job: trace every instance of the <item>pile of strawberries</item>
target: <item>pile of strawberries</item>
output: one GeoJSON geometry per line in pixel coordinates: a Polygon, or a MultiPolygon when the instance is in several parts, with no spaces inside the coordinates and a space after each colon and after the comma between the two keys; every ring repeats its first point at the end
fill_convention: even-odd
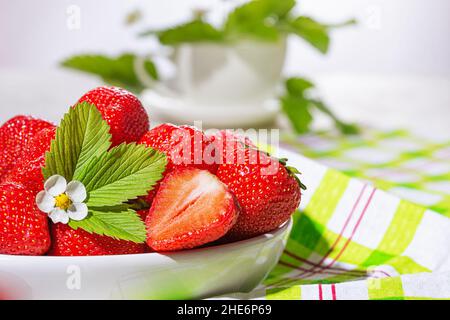
{"type": "Polygon", "coordinates": [[[225,243],[246,239],[272,231],[288,220],[298,207],[301,199],[301,184],[292,168],[286,166],[284,160],[277,159],[260,150],[247,138],[243,138],[228,131],[220,131],[210,137],[194,127],[163,124],[150,130],[149,118],[141,103],[134,95],[120,88],[100,87],[85,94],[79,101],[94,104],[110,127],[114,147],[120,144],[136,142],[158,150],[166,154],[168,162],[164,177],[148,195],[139,201],[139,214],[147,226],[147,242],[141,244],[89,233],[79,228],[75,230],[68,225],[51,223],[47,216],[36,207],[36,196],[44,187],[42,168],[45,163],[45,155],[55,137],[56,127],[47,121],[21,116],[9,120],[0,127],[0,254],[74,256],[131,254],[155,251],[160,252],[175,251],[194,248],[213,243],[225,243]],[[181,132],[182,136],[173,138],[181,132]],[[208,153],[212,157],[203,157],[208,153]]]}

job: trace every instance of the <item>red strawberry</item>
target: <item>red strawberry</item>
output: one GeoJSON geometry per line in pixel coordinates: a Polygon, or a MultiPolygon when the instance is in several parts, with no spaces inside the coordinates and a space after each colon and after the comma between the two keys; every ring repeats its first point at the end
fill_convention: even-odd
{"type": "Polygon", "coordinates": [[[54,224],[52,227],[52,247],[48,255],[59,256],[88,256],[111,255],[119,255],[144,253],[146,249],[145,244],[139,244],[123,240],[117,240],[110,237],[89,233],[81,229],[74,230],[70,226],[62,224],[54,224]]]}
{"type": "Polygon", "coordinates": [[[30,117],[24,116],[17,116],[6,122],[0,129],[0,179],[10,170],[11,170],[22,156],[25,147],[30,139],[42,130],[46,128],[52,128],[55,126],[48,122],[30,117]]]}
{"type": "Polygon", "coordinates": [[[3,181],[10,181],[19,183],[37,192],[38,191],[43,190],[44,178],[42,172],[42,168],[45,164],[45,153],[50,150],[50,145],[56,134],[56,128],[48,128],[41,131],[26,144],[23,156],[12,170],[4,177],[3,181]]]}
{"type": "Polygon", "coordinates": [[[7,182],[0,185],[0,254],[25,255],[42,255],[46,253],[50,246],[50,238],[47,215],[39,211],[35,203],[35,199],[36,193],[19,184],[7,182]]]}
{"type": "Polygon", "coordinates": [[[228,164],[224,164],[219,167],[217,174],[218,178],[229,187],[230,191],[234,193],[241,207],[242,211],[237,223],[226,237],[227,240],[239,240],[248,238],[262,234],[273,230],[289,219],[292,214],[299,206],[301,198],[301,188],[303,186],[293,172],[294,168],[288,168],[279,160],[271,157],[265,153],[254,149],[246,149],[243,163],[228,164]]]}
{"type": "Polygon", "coordinates": [[[217,240],[223,236],[233,227],[239,214],[239,210],[234,197],[222,183],[210,172],[193,168],[184,168],[172,172],[163,180],[146,220],[148,233],[147,240],[149,247],[156,251],[175,251],[194,248],[217,240]]]}
{"type": "Polygon", "coordinates": [[[245,150],[250,147],[252,148],[256,148],[255,144],[248,137],[239,135],[230,130],[222,130],[217,132],[210,136],[215,152],[214,156],[217,164],[231,163],[235,163],[241,158],[245,157],[245,150]]]}
{"type": "Polygon", "coordinates": [[[136,96],[129,92],[123,89],[114,87],[99,87],[90,91],[80,98],[78,102],[87,102],[95,105],[101,113],[105,121],[109,124],[112,137],[113,147],[123,143],[138,142],[141,138],[149,129],[149,117],[142,104],[136,96]]]}
{"type": "MultiPolygon", "coordinates": [[[[217,166],[214,158],[210,155],[213,150],[211,140],[201,131],[194,127],[188,126],[176,126],[172,124],[163,124],[154,128],[144,135],[139,143],[155,149],[166,154],[168,158],[168,162],[165,174],[167,174],[175,169],[189,167],[207,170],[214,174],[217,170],[217,166]]],[[[159,186],[155,186],[147,198],[147,202],[151,204],[159,186]]]]}
{"type": "Polygon", "coordinates": [[[176,168],[188,167],[192,167],[209,171],[214,174],[217,170],[217,166],[214,162],[214,159],[208,155],[208,148],[211,144],[211,140],[201,131],[194,127],[190,126],[176,126],[172,124],[163,124],[152,129],[144,135],[139,143],[151,147],[164,153],[168,156],[168,160],[167,173],[176,168]]]}

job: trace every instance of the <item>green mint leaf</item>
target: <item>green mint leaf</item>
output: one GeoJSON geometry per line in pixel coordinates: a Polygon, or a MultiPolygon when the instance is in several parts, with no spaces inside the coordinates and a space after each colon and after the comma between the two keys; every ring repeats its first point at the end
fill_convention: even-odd
{"type": "Polygon", "coordinates": [[[289,95],[287,95],[281,98],[281,104],[283,112],[285,113],[291,123],[293,129],[298,133],[305,133],[309,131],[312,123],[313,118],[311,114],[309,109],[310,103],[305,99],[289,95]]]}
{"type": "MultiPolygon", "coordinates": [[[[135,62],[138,57],[132,54],[124,54],[117,57],[110,57],[102,55],[79,55],[69,58],[60,64],[65,67],[89,73],[101,77],[103,81],[111,85],[122,87],[136,93],[140,92],[147,87],[141,82],[136,73],[136,67],[135,62]]],[[[155,80],[158,80],[158,74],[154,63],[149,59],[144,59],[142,65],[143,69],[149,76],[155,80]]]]}
{"type": "Polygon", "coordinates": [[[335,122],[337,128],[344,134],[355,134],[359,133],[359,129],[357,125],[345,123],[334,114],[329,107],[325,105],[322,101],[316,100],[311,100],[312,105],[316,107],[318,110],[327,115],[335,122]]]}
{"type": "Polygon", "coordinates": [[[330,39],[327,26],[316,21],[309,17],[301,16],[289,22],[291,30],[296,34],[301,37],[322,53],[324,54],[328,52],[329,47],[330,39]]]}
{"type": "Polygon", "coordinates": [[[354,19],[350,19],[339,23],[331,24],[326,24],[326,27],[330,29],[333,28],[339,28],[356,25],[358,22],[358,21],[354,19]]]}
{"type": "Polygon", "coordinates": [[[287,0],[283,1],[275,0],[253,0],[238,7],[229,15],[225,24],[225,33],[232,38],[238,38],[243,35],[255,38],[259,40],[268,41],[275,41],[279,39],[281,33],[278,27],[279,22],[283,20],[289,13],[295,5],[295,0],[287,0]]]}
{"type": "Polygon", "coordinates": [[[101,114],[95,106],[86,102],[76,105],[70,109],[63,119],[57,130],[55,139],[52,141],[50,151],[46,153],[45,162],[45,166],[42,170],[45,180],[54,175],[60,175],[64,177],[69,181],[81,172],[88,161],[92,158],[100,155],[108,150],[111,145],[110,127],[102,118],[101,114]]]}
{"type": "Polygon", "coordinates": [[[76,230],[80,228],[88,232],[111,237],[117,239],[131,241],[137,243],[141,243],[145,242],[146,236],[146,230],[145,225],[137,213],[123,204],[122,206],[97,208],[90,208],[88,217],[81,221],[70,221],[69,226],[76,230]]]}
{"type": "Polygon", "coordinates": [[[91,160],[86,166],[83,171],[74,177],[74,179],[84,184],[89,195],[87,202],[88,207],[114,206],[145,195],[162,178],[167,163],[166,156],[162,153],[142,145],[130,144],[123,144],[91,160]]]}
{"type": "Polygon", "coordinates": [[[160,42],[165,45],[177,45],[183,43],[210,42],[219,42],[223,40],[223,33],[215,28],[211,25],[203,20],[198,19],[166,30],[158,31],[147,31],[139,35],[144,36],[155,34],[158,36],[160,42]]]}
{"type": "Polygon", "coordinates": [[[286,88],[289,94],[294,96],[303,97],[306,90],[314,88],[314,84],[310,81],[306,79],[298,77],[293,77],[286,80],[286,88]]]}

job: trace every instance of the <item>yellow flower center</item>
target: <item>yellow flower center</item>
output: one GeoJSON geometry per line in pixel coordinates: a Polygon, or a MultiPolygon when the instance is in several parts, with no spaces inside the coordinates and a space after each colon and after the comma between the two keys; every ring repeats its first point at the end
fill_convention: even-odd
{"type": "Polygon", "coordinates": [[[65,194],[61,194],[55,198],[56,206],[57,207],[63,210],[67,210],[72,204],[72,202],[69,197],[65,194]]]}

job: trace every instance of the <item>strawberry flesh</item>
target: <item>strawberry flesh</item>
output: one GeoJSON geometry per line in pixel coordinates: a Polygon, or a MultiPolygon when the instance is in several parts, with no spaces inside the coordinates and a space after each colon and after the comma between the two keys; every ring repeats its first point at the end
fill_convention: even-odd
{"type": "Polygon", "coordinates": [[[191,168],[186,168],[173,171],[163,180],[146,220],[148,234],[147,243],[154,251],[176,251],[198,247],[214,241],[222,237],[233,227],[239,214],[239,210],[233,195],[228,191],[227,187],[208,171],[191,168]]]}

